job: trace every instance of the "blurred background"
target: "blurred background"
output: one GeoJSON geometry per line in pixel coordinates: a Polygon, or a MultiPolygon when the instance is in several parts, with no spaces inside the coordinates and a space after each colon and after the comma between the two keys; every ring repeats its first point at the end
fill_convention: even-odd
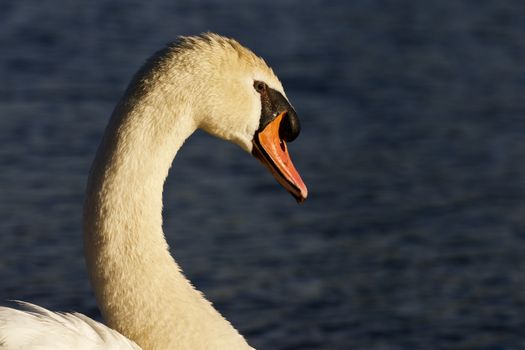
{"type": "Polygon", "coordinates": [[[78,311],[100,319],[84,266],[81,232],[81,209],[88,170],[112,109],[131,78],[147,57],[178,35],[212,31],[234,37],[266,59],[280,77],[303,123],[303,133],[290,147],[292,156],[310,191],[310,198],[300,207],[275,181],[271,175],[239,148],[199,132],[179,153],[165,188],[165,230],[174,255],[192,281],[257,349],[525,349],[525,1],[425,1],[358,0],[348,1],[172,1],[166,0],[60,1],[1,0],[0,9],[0,300],[21,299],[55,310],[78,311]]]}

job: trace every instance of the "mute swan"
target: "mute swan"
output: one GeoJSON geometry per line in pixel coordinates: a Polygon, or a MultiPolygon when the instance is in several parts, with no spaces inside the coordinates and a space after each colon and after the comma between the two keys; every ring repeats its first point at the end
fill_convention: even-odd
{"type": "Polygon", "coordinates": [[[139,70],[113,113],[89,175],[84,213],[84,235],[86,260],[96,298],[109,328],[80,314],[55,313],[31,304],[21,303],[22,310],[0,307],[0,349],[229,349],[252,349],[238,332],[187,280],[170,254],[162,229],[162,192],[164,182],[176,153],[186,139],[198,128],[220,138],[234,142],[260,160],[299,202],[307,198],[307,188],[291,162],[286,143],[296,138],[300,130],[299,121],[283,90],[281,83],[264,61],[234,40],[209,33],[198,36],[181,38],[156,54],[139,70]]]}

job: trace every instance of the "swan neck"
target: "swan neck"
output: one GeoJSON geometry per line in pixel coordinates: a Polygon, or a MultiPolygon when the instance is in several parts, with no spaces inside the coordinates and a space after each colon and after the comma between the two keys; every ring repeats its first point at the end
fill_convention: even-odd
{"type": "Polygon", "coordinates": [[[84,216],[84,233],[86,260],[91,280],[100,309],[109,326],[115,329],[136,342],[144,349],[251,349],[239,334],[184,277],[171,255],[162,230],[162,197],[163,185],[174,157],[184,141],[197,129],[189,114],[187,106],[167,103],[165,93],[169,86],[154,86],[145,92],[130,88],[115,111],[106,131],[92,168],[88,182],[84,216]]]}

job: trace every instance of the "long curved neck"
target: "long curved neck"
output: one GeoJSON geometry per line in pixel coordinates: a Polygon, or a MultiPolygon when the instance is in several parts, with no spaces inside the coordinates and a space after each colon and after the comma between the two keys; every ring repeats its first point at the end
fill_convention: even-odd
{"type": "Polygon", "coordinates": [[[88,183],[84,217],[84,234],[87,265],[95,294],[103,315],[109,325],[136,342],[144,349],[251,349],[234,328],[191,286],[170,254],[162,229],[162,195],[163,185],[174,157],[186,138],[197,128],[183,105],[169,105],[163,92],[172,86],[149,86],[146,92],[130,88],[115,111],[109,124],[93,165],[88,183]]]}

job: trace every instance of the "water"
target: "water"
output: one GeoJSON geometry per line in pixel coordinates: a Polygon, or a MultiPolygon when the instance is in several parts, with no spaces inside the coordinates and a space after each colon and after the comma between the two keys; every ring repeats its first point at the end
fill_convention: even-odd
{"type": "Polygon", "coordinates": [[[137,67],[153,52],[180,34],[192,34],[210,30],[234,37],[266,58],[281,78],[303,124],[303,133],[289,148],[311,193],[309,200],[299,207],[258,163],[233,146],[200,133],[187,143],[177,157],[165,189],[165,229],[174,254],[187,274],[257,349],[525,349],[525,119],[525,4],[521,1],[416,1],[358,0],[350,2],[308,1],[79,1],[75,2],[4,0],[0,5],[0,298],[27,300],[55,310],[76,310],[98,318],[98,311],[87,280],[81,245],[81,208],[87,171],[111,110],[137,67]]]}

